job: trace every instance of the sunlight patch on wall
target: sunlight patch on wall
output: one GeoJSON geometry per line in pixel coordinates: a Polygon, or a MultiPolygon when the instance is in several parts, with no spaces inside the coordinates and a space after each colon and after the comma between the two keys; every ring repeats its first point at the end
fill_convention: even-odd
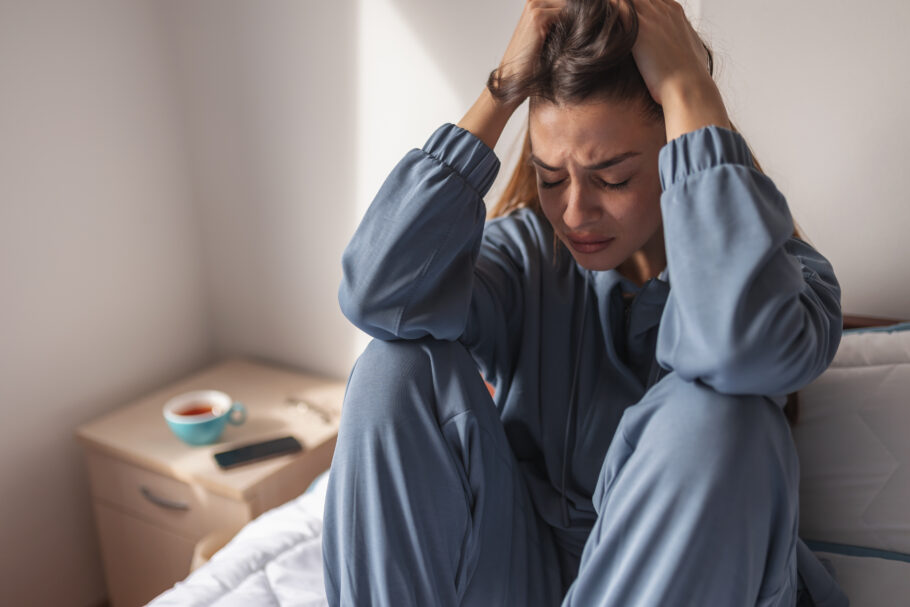
{"type": "MultiPolygon", "coordinates": [[[[410,149],[422,146],[438,125],[448,121],[457,121],[464,109],[456,92],[447,81],[444,70],[435,64],[391,0],[361,0],[358,9],[360,18],[358,35],[357,170],[355,221],[359,222],[384,180],[395,165],[410,149]]],[[[353,347],[358,356],[371,338],[359,331],[353,347]]]]}

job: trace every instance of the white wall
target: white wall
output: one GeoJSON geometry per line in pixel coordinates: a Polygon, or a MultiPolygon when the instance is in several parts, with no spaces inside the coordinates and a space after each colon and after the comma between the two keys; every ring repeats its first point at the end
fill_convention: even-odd
{"type": "Polygon", "coordinates": [[[159,21],[152,2],[111,0],[27,0],[0,3],[0,417],[0,605],[94,605],[105,595],[84,464],[73,433],[77,425],[201,366],[212,358],[197,226],[171,71],[166,62],[159,21]]]}
{"type": "Polygon", "coordinates": [[[733,119],[749,141],[761,163],[787,198],[792,213],[817,249],[831,261],[842,286],[844,312],[910,319],[910,283],[907,279],[907,229],[910,225],[910,197],[906,182],[910,133],[910,71],[907,59],[910,55],[910,4],[902,0],[885,0],[871,4],[823,0],[749,2],[722,0],[701,0],[701,29],[719,52],[721,82],[733,119]]]}
{"type": "Polygon", "coordinates": [[[350,368],[353,331],[338,309],[337,291],[341,278],[340,257],[354,219],[352,203],[358,177],[356,141],[356,39],[358,17],[353,0],[337,0],[322,3],[287,0],[252,2],[245,0],[171,0],[165,3],[170,24],[171,42],[181,72],[180,89],[186,109],[186,128],[202,225],[202,235],[216,351],[219,356],[243,353],[343,378],[350,368]]]}
{"type": "MultiPolygon", "coordinates": [[[[523,0],[511,0],[492,3],[481,0],[467,0],[455,3],[436,0],[359,0],[358,62],[357,141],[359,174],[354,221],[348,226],[347,240],[387,175],[408,150],[423,146],[434,130],[446,122],[457,123],[482,91],[489,73],[501,59],[523,5],[523,0]]],[[[495,149],[504,165],[487,198],[488,204],[496,199],[516,160],[526,111],[524,106],[510,122],[495,149]]],[[[369,338],[358,331],[350,355],[354,356],[362,350],[369,338]]]]}
{"type": "MultiPolygon", "coordinates": [[[[336,301],[341,275],[340,256],[364,211],[393,165],[409,148],[421,146],[436,127],[446,121],[457,122],[481,91],[489,71],[499,62],[523,3],[519,0],[491,4],[476,0],[455,5],[414,0],[351,0],[322,4],[289,0],[250,3],[243,0],[166,1],[173,60],[178,67],[196,195],[202,220],[204,254],[217,355],[246,353],[343,378],[367,340],[342,317],[336,301]],[[471,32],[472,44],[464,44],[465,33],[471,32]]],[[[496,149],[510,168],[523,115],[520,111],[496,149]]],[[[493,199],[510,170],[503,170],[488,199],[493,199]]]]}
{"type": "MultiPolygon", "coordinates": [[[[436,128],[446,122],[457,123],[482,91],[489,73],[501,59],[524,3],[520,0],[503,0],[494,3],[472,0],[454,3],[437,0],[360,0],[358,71],[358,144],[362,176],[357,194],[357,220],[361,216],[393,166],[409,149],[422,146],[436,128]]],[[[526,116],[523,107],[512,119],[495,149],[504,165],[486,200],[493,201],[511,172],[526,116]]]]}

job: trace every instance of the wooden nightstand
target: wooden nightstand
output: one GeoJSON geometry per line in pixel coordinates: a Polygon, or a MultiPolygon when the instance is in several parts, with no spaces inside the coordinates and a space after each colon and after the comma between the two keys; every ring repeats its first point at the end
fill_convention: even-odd
{"type": "Polygon", "coordinates": [[[245,359],[231,359],[137,400],[77,429],[77,436],[84,447],[89,471],[94,511],[111,605],[115,607],[141,606],[188,575],[196,543],[212,530],[237,529],[263,512],[300,495],[318,474],[329,467],[334,449],[345,383],[299,373],[245,359]],[[246,406],[249,418],[242,426],[227,426],[218,444],[195,447],[184,444],[172,434],[161,413],[166,400],[183,392],[200,389],[221,390],[246,406]],[[212,453],[238,445],[290,434],[302,442],[305,451],[224,471],[216,466],[212,453]]]}

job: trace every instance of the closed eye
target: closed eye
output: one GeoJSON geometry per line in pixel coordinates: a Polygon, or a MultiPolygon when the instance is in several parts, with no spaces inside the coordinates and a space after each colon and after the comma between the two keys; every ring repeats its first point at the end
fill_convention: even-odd
{"type": "Polygon", "coordinates": [[[615,190],[621,190],[625,188],[628,184],[631,178],[618,183],[614,183],[608,182],[602,179],[598,178],[597,181],[599,185],[608,189],[615,190]]]}
{"type": "Polygon", "coordinates": [[[549,182],[541,180],[539,182],[540,188],[547,189],[555,187],[559,185],[565,181],[565,178],[564,178],[557,181],[549,182]]]}
{"type": "MultiPolygon", "coordinates": [[[[608,182],[599,178],[595,181],[602,187],[613,190],[621,190],[627,187],[630,180],[630,178],[618,183],[608,182]]],[[[543,189],[548,189],[553,188],[565,182],[565,178],[559,180],[550,182],[539,180],[539,186],[543,189]]]]}

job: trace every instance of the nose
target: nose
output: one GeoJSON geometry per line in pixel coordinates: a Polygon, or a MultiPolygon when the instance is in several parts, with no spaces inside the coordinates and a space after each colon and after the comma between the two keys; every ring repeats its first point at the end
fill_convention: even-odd
{"type": "Polygon", "coordinates": [[[569,229],[578,230],[597,222],[601,215],[595,197],[576,179],[566,187],[566,202],[563,214],[563,222],[569,229]]]}

